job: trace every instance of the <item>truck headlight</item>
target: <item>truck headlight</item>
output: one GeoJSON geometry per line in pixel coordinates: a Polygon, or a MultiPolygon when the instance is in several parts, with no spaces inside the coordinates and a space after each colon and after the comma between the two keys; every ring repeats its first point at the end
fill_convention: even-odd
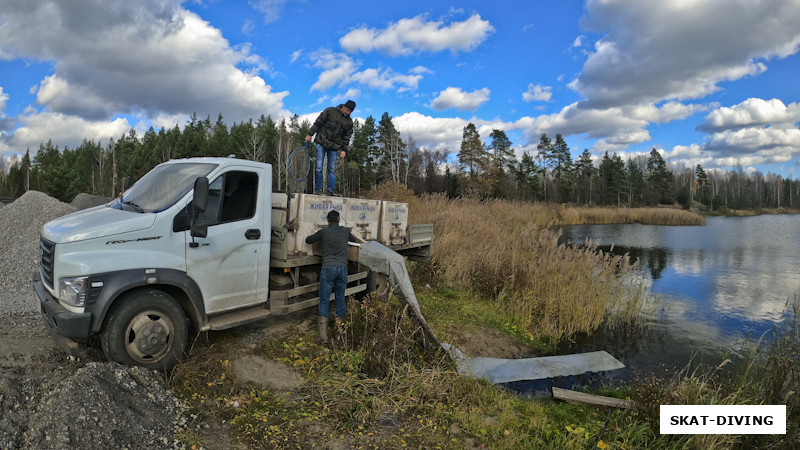
{"type": "Polygon", "coordinates": [[[60,300],[65,303],[72,306],[79,307],[85,306],[88,286],[87,285],[88,277],[63,278],[61,279],[59,285],[59,290],[60,300]]]}

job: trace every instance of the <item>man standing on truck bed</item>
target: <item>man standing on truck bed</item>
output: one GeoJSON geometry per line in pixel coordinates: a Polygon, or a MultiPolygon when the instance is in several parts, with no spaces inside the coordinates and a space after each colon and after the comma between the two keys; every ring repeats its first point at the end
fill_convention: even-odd
{"type": "Polygon", "coordinates": [[[335,210],[331,210],[327,216],[328,226],[307,237],[306,243],[311,244],[322,241],[322,262],[319,291],[320,295],[318,319],[319,343],[328,344],[328,334],[329,302],[332,291],[335,299],[335,308],[337,319],[343,319],[346,313],[345,304],[345,296],[348,274],[348,242],[357,242],[349,228],[341,227],[339,223],[340,214],[335,210]]]}
{"type": "Polygon", "coordinates": [[[328,195],[334,195],[335,181],[335,172],[337,160],[337,152],[339,157],[344,158],[349,147],[351,137],[353,133],[353,124],[350,115],[356,105],[355,101],[350,100],[336,107],[328,107],[320,114],[309,130],[309,134],[305,138],[306,143],[311,141],[312,135],[316,134],[314,141],[316,145],[316,154],[314,188],[314,194],[322,194],[324,160],[327,155],[327,191],[328,195]]]}

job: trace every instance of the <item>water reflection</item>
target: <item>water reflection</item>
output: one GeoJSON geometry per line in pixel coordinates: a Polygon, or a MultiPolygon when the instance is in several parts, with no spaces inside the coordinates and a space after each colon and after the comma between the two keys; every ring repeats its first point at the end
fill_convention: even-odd
{"type": "Polygon", "coordinates": [[[711,218],[705,227],[676,227],[637,225],[589,225],[564,227],[562,240],[581,243],[588,237],[606,251],[612,248],[615,254],[629,253],[632,260],[638,259],[651,284],[651,292],[663,300],[664,321],[651,324],[635,339],[606,336],[595,336],[577,344],[583,349],[605,349],[629,366],[633,364],[647,371],[664,364],[672,367],[685,365],[693,356],[717,355],[737,348],[745,337],[758,337],[771,330],[784,319],[786,302],[800,292],[800,217],[779,215],[741,218],[711,218]],[[637,341],[636,347],[631,345],[632,339],[637,341]]]}
{"type": "Polygon", "coordinates": [[[640,261],[640,265],[647,271],[651,280],[658,280],[661,276],[662,271],[667,267],[668,255],[668,249],[659,247],[657,248],[650,248],[630,247],[622,245],[598,245],[598,249],[604,252],[611,252],[616,255],[621,255],[628,254],[631,261],[640,261]]]}

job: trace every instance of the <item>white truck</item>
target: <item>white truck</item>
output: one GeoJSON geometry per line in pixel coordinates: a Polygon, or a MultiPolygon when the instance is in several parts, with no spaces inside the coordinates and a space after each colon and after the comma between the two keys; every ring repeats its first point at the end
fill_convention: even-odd
{"type": "MultiPolygon", "coordinates": [[[[41,229],[41,269],[33,274],[33,285],[43,319],[57,341],[70,351],[99,335],[104,354],[111,361],[157,369],[170,369],[181,357],[190,334],[225,329],[274,315],[280,315],[318,305],[318,277],[321,259],[304,238],[327,224],[325,217],[332,208],[340,212],[343,224],[364,240],[376,240],[410,259],[425,259],[431,255],[432,225],[409,225],[407,203],[303,194],[272,192],[272,167],[268,164],[232,158],[191,158],[168,161],[155,167],[118,198],[105,205],[83,210],[46,223],[41,229]]],[[[355,247],[349,261],[347,295],[367,293],[380,288],[380,278],[357,262],[355,247]]]]}

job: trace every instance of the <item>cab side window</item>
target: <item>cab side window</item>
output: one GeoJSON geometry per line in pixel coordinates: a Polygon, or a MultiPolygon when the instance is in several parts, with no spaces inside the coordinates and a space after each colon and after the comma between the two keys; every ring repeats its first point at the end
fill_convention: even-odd
{"type": "MultiPolygon", "coordinates": [[[[232,171],[224,174],[209,183],[209,194],[207,208],[203,215],[209,226],[251,218],[255,215],[257,198],[258,176],[255,172],[237,171],[232,171]]],[[[191,202],[173,220],[173,232],[179,232],[188,230],[193,206],[191,202]]]]}
{"type": "Polygon", "coordinates": [[[209,190],[207,207],[205,213],[205,217],[208,222],[209,226],[215,225],[219,223],[219,212],[221,204],[223,188],[224,176],[217,178],[209,184],[209,190]]]}
{"type": "Polygon", "coordinates": [[[226,174],[225,187],[226,194],[222,201],[222,207],[220,217],[220,222],[224,223],[251,218],[254,216],[256,208],[258,181],[257,174],[250,172],[230,172],[226,174]]]}

